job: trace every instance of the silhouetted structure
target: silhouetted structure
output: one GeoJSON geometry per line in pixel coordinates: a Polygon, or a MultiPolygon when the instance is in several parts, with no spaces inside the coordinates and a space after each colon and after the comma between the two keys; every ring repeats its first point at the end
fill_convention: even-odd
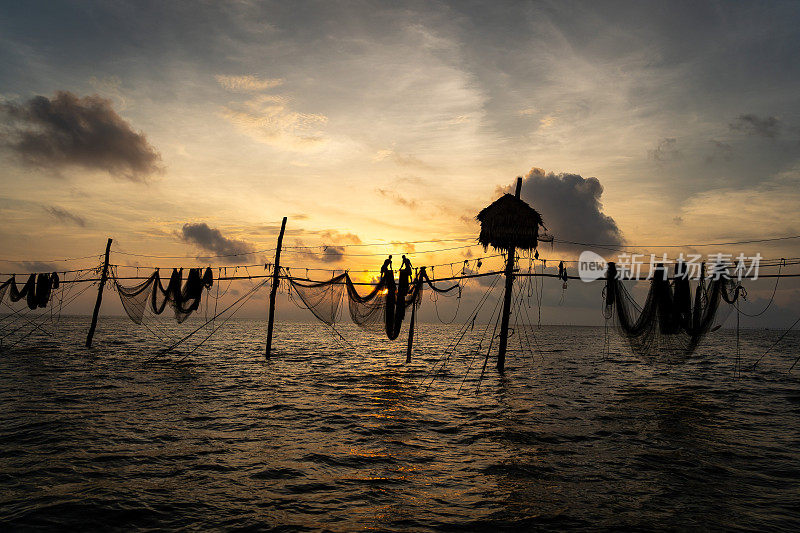
{"type": "Polygon", "coordinates": [[[513,274],[516,249],[535,250],[538,244],[539,226],[544,227],[541,215],[520,198],[522,178],[518,176],[514,196],[506,194],[482,210],[476,217],[481,224],[481,230],[478,240],[485,250],[490,246],[507,253],[507,259],[505,271],[505,292],[498,352],[497,368],[501,371],[504,369],[513,284],[513,274]]]}
{"type": "Polygon", "coordinates": [[[270,356],[273,334],[274,320],[274,313],[277,293],[279,285],[280,265],[280,258],[283,238],[287,221],[287,217],[283,217],[280,232],[278,237],[275,260],[273,267],[273,277],[269,300],[268,329],[265,356],[268,360],[270,356]]]}

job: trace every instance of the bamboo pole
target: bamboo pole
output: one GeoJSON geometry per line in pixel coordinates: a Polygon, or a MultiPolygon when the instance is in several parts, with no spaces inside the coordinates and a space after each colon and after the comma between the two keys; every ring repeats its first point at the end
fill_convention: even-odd
{"type": "Polygon", "coordinates": [[[410,364],[411,360],[415,323],[415,318],[417,305],[416,298],[412,304],[412,309],[410,321],[409,326],[409,330],[407,346],[406,359],[406,364],[410,364]]]}
{"type": "MultiPolygon", "coordinates": [[[[498,350],[497,368],[500,372],[504,371],[509,323],[513,287],[515,254],[515,248],[513,245],[509,248],[505,272],[505,288],[500,335],[498,350]]],[[[515,197],[520,198],[522,182],[522,178],[518,176],[516,186],[515,197]]]]}
{"type": "Polygon", "coordinates": [[[274,322],[274,313],[277,293],[279,285],[280,275],[280,257],[284,233],[287,220],[287,217],[283,217],[282,223],[277,243],[275,262],[273,268],[273,278],[269,301],[268,329],[265,355],[266,359],[270,359],[274,322]]]}
{"type": "Polygon", "coordinates": [[[108,275],[110,248],[112,243],[112,239],[108,237],[105,253],[103,268],[99,282],[99,286],[95,306],[93,312],[91,324],[88,333],[86,341],[86,347],[91,349],[94,334],[96,329],[97,322],[102,301],[102,297],[104,288],[108,275]]]}

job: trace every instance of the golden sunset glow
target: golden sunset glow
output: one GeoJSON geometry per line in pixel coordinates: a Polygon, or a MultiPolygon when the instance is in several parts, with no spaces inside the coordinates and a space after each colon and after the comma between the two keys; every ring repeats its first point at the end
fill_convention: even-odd
{"type": "MultiPolygon", "coordinates": [[[[10,272],[35,264],[56,268],[58,259],[100,255],[106,237],[113,237],[113,264],[170,267],[186,258],[217,267],[271,263],[281,217],[288,217],[283,263],[317,280],[348,269],[367,283],[387,255],[409,253],[415,266],[438,265],[438,273],[460,272],[464,262],[486,255],[473,240],[480,229],[473,217],[519,176],[533,176],[524,198],[543,213],[549,232],[563,241],[647,245],[645,253],[665,251],[648,245],[732,241],[798,233],[793,214],[799,212],[796,89],[793,83],[771,83],[771,77],[794,78],[785,46],[774,48],[772,62],[686,52],[733,35],[745,43],[766,39],[749,19],[709,23],[713,35],[687,28],[680,37],[654,18],[645,32],[593,7],[578,18],[622,27],[614,39],[563,25],[556,7],[536,4],[486,14],[502,32],[474,26],[476,14],[460,7],[437,3],[411,10],[385,4],[370,10],[339,3],[324,15],[296,14],[289,6],[244,2],[203,8],[175,5],[168,33],[163,13],[134,9],[130,26],[116,28],[113,42],[102,41],[97,28],[87,28],[82,45],[59,34],[60,24],[79,26],[85,18],[67,7],[54,8],[33,23],[21,9],[1,23],[5,38],[1,98],[4,108],[2,256],[10,272]],[[37,100],[86,129],[68,151],[53,117],[30,114],[37,100]],[[118,137],[93,136],[94,120],[118,137]],[[743,75],[742,60],[760,70],[757,76],[743,75]],[[198,32],[186,19],[216,29],[198,32]],[[40,144],[19,142],[34,131],[40,144]],[[247,252],[226,261],[214,257],[247,252]]],[[[540,251],[548,260],[575,259],[578,248],[557,243],[540,251]]],[[[771,257],[792,257],[792,250],[778,241],[764,251],[771,257]]],[[[121,20],[112,5],[96,7],[93,17],[121,20]]],[[[790,29],[778,24],[770,33],[776,41],[790,29]]],[[[483,269],[501,267],[501,260],[487,257],[483,269]]],[[[97,260],[90,258],[69,266],[86,266],[97,260]]]]}

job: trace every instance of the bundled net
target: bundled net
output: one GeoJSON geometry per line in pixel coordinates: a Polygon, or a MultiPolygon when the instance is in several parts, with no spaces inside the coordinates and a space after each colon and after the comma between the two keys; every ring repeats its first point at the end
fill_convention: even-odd
{"type": "Polygon", "coordinates": [[[163,287],[158,270],[140,284],[130,287],[122,286],[114,275],[114,282],[122,304],[129,318],[137,324],[142,324],[146,309],[157,315],[162,314],[168,305],[172,309],[177,322],[182,323],[199,307],[204,289],[210,289],[213,284],[213,273],[209,267],[204,272],[199,268],[191,268],[184,284],[183,279],[183,269],[173,269],[171,276],[166,288],[163,287]]]}
{"type": "Polygon", "coordinates": [[[7,307],[7,312],[0,312],[0,348],[9,349],[18,345],[27,339],[35,339],[34,343],[40,347],[43,339],[54,335],[60,328],[62,310],[73,302],[96,283],[89,283],[96,269],[82,269],[68,272],[76,273],[70,281],[62,282],[57,273],[42,273],[26,275],[27,279],[21,287],[17,285],[15,275],[0,284],[0,303],[7,307]],[[11,306],[15,302],[21,302],[23,306],[11,306]]]}
{"type": "Polygon", "coordinates": [[[29,309],[45,308],[48,304],[53,290],[58,289],[60,281],[57,273],[48,273],[30,274],[26,282],[20,290],[17,286],[14,275],[0,285],[0,302],[1,304],[7,292],[11,302],[16,302],[24,299],[29,309]]]}
{"type": "Polygon", "coordinates": [[[427,275],[424,267],[420,269],[416,277],[412,280],[412,269],[408,267],[399,270],[399,279],[395,281],[394,272],[390,269],[384,270],[378,283],[373,286],[367,294],[361,295],[347,273],[335,277],[328,281],[315,283],[300,282],[290,278],[291,287],[306,307],[321,321],[332,327],[337,321],[342,300],[346,292],[348,303],[348,309],[351,320],[360,327],[378,333],[385,333],[390,340],[398,337],[408,308],[413,305],[418,305],[421,300],[423,284],[426,284],[437,292],[448,292],[455,289],[457,285],[444,289],[437,288],[427,275]]]}
{"type": "Polygon", "coordinates": [[[380,281],[368,295],[361,297],[352,282],[348,282],[347,287],[351,320],[358,325],[366,329],[377,331],[383,330],[389,339],[393,340],[398,337],[408,307],[416,303],[421,297],[421,279],[418,274],[416,282],[411,285],[412,268],[408,267],[399,270],[399,280],[395,283],[394,272],[390,269],[385,270],[380,281]]]}
{"type": "Polygon", "coordinates": [[[607,320],[612,320],[619,334],[626,338],[634,354],[647,361],[653,362],[680,363],[692,355],[706,334],[720,328],[732,308],[721,303],[734,304],[738,298],[741,287],[724,275],[707,281],[702,275],[692,299],[690,282],[686,274],[685,265],[676,264],[675,276],[672,282],[667,278],[667,270],[661,265],[655,270],[644,305],[639,306],[618,277],[615,263],[609,263],[608,267],[604,315],[607,320]]]}
{"type": "MultiPolygon", "coordinates": [[[[388,273],[384,273],[379,282],[366,295],[361,296],[349,276],[346,280],[349,313],[352,321],[360,327],[378,333],[385,331],[387,322],[386,311],[389,293],[388,282],[388,273]]],[[[394,282],[392,273],[392,285],[394,282]]]]}

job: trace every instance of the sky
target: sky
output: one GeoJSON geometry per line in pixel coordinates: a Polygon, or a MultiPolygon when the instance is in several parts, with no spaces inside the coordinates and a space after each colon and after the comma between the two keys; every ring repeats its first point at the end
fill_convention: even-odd
{"type": "MultiPolygon", "coordinates": [[[[541,255],[553,261],[574,259],[583,247],[562,241],[603,244],[602,256],[624,246],[648,253],[683,251],[658,247],[771,238],[800,234],[800,10],[798,2],[123,2],[5,2],[0,9],[0,253],[2,272],[11,273],[95,265],[98,257],[72,261],[54,260],[101,255],[107,237],[113,237],[112,263],[147,267],[270,263],[281,219],[288,216],[283,262],[295,273],[314,268],[359,271],[378,269],[386,254],[410,252],[415,265],[440,265],[439,273],[472,269],[483,252],[471,239],[480,231],[474,215],[524,176],[523,198],[542,213],[547,230],[558,242],[541,246],[541,255]]],[[[545,289],[545,323],[601,323],[599,286],[573,281],[565,292],[555,281],[545,289]]],[[[772,310],[751,325],[780,327],[800,312],[800,284],[782,280],[772,310]]],[[[760,254],[767,258],[800,257],[797,240],[713,248],[713,252],[760,254]]],[[[753,310],[769,300],[773,282],[752,282],[750,297],[753,310]]],[[[265,302],[256,299],[247,312],[260,317],[265,302]]],[[[686,246],[685,252],[711,253],[711,248],[686,246]]],[[[482,271],[498,266],[500,259],[487,259],[482,271]]],[[[304,316],[285,307],[285,318],[304,316]]],[[[331,273],[309,271],[320,280],[331,273]]],[[[465,296],[477,298],[479,284],[465,296]]]]}

